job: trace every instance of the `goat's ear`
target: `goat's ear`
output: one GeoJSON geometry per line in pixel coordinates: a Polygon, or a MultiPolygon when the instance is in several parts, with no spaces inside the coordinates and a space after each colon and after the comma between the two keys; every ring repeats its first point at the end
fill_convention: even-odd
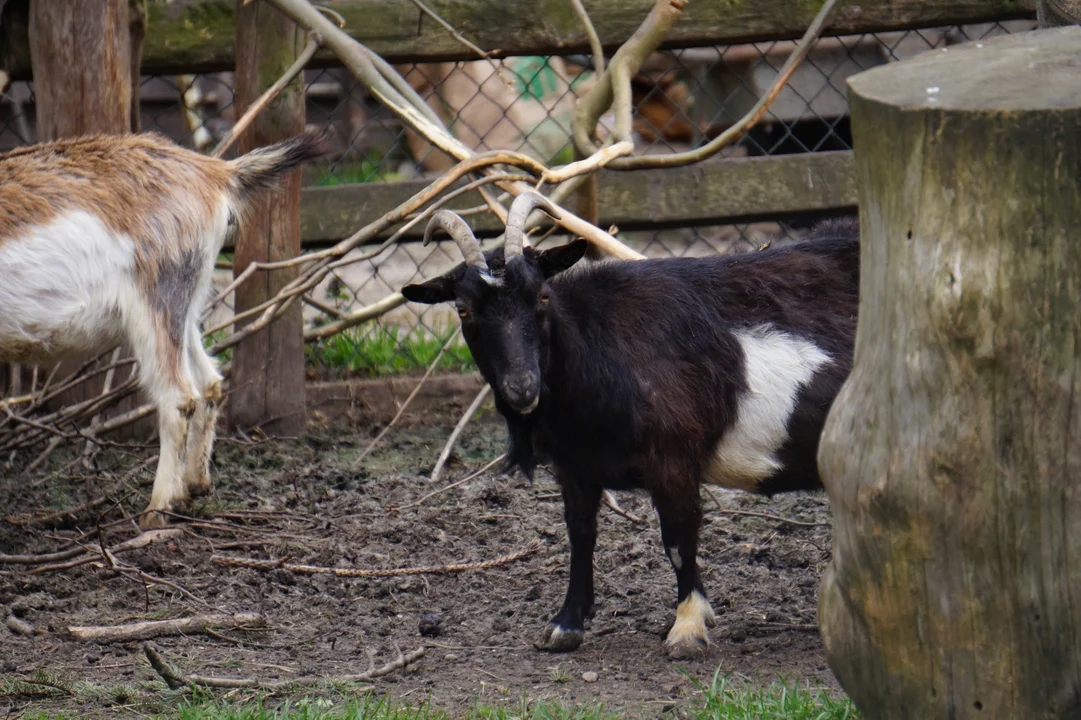
{"type": "Polygon", "coordinates": [[[539,264],[546,279],[571,267],[584,256],[589,244],[585,239],[578,238],[565,245],[542,251],[539,255],[539,264]]]}
{"type": "Polygon", "coordinates": [[[454,280],[446,274],[421,283],[406,285],[401,290],[402,294],[408,301],[425,304],[435,304],[450,301],[455,298],[454,285],[454,280]]]}

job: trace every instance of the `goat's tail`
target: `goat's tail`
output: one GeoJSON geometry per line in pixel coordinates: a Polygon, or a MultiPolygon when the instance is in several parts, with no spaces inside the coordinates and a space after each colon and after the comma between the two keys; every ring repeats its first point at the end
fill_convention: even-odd
{"type": "Polygon", "coordinates": [[[229,162],[233,174],[233,178],[239,199],[245,200],[258,191],[275,187],[278,183],[282,174],[307,161],[328,155],[331,150],[331,143],[326,133],[307,131],[290,139],[268,146],[258,148],[229,162]]]}

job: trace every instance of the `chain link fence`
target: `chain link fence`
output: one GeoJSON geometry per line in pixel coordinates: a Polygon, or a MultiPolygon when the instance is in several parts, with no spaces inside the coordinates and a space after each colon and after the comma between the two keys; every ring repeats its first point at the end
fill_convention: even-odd
{"type": "MultiPolygon", "coordinates": [[[[573,154],[570,135],[574,102],[595,82],[591,56],[576,55],[407,65],[396,68],[464,144],[478,151],[513,148],[552,165],[571,161],[573,154]]],[[[845,80],[850,76],[872,67],[950,45],[1035,28],[1034,20],[821,38],[761,122],[737,144],[712,159],[842,150],[851,148],[845,80]]],[[[704,144],[741,118],[773,82],[795,42],[766,43],[683,49],[654,53],[633,81],[636,152],[651,153],[681,152],[704,144]]],[[[304,169],[306,186],[331,186],[434,178],[454,162],[407,129],[341,68],[304,71],[308,125],[330,128],[342,151],[336,158],[304,169]]],[[[308,347],[312,377],[374,376],[424,370],[458,325],[449,308],[405,305],[380,318],[308,347]]],[[[320,324],[350,310],[376,302],[408,283],[431,278],[461,261],[454,243],[402,242],[374,257],[339,269],[311,293],[304,308],[308,323],[320,324]]],[[[158,131],[187,146],[207,153],[228,131],[235,119],[232,73],[144,77],[140,86],[141,129],[158,131]]],[[[784,243],[802,235],[807,227],[775,222],[618,233],[621,240],[649,257],[690,256],[749,251],[773,237],[784,243]]],[[[33,141],[34,107],[32,83],[13,83],[0,104],[0,151],[33,141]]],[[[450,369],[469,369],[469,355],[459,339],[445,354],[440,366],[450,369]]],[[[232,311],[227,307],[209,321],[215,325],[232,311]]],[[[224,287],[232,273],[222,268],[219,280],[224,287]]],[[[600,122],[609,128],[614,120],[605,116],[600,122]]],[[[566,238],[550,237],[544,243],[562,242],[566,238]]]]}

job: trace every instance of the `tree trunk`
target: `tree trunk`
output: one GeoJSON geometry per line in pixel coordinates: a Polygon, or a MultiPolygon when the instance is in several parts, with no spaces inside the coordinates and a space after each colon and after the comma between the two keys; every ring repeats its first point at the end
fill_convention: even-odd
{"type": "Polygon", "coordinates": [[[866,718],[1081,718],[1081,401],[1081,279],[1081,27],[1064,27],[970,43],[864,72],[848,80],[862,230],[861,297],[854,367],[827,420],[818,459],[834,513],[833,555],[820,592],[820,623],[831,668],[866,718]]]}
{"type": "MultiPolygon", "coordinates": [[[[236,347],[233,359],[229,415],[231,425],[247,431],[257,426],[269,434],[298,435],[305,429],[305,390],[302,304],[297,300],[286,314],[236,347]]],[[[237,1],[237,43],[236,100],[238,117],[293,63],[306,44],[303,31],[268,4],[237,1]]],[[[301,174],[298,168],[285,177],[280,188],[263,196],[242,223],[236,246],[234,273],[239,274],[252,262],[280,261],[296,257],[300,251],[300,202],[301,174]]],[[[298,77],[257,118],[237,142],[241,153],[294,136],[305,128],[305,108],[302,81],[298,77]]],[[[256,275],[236,290],[236,313],[265,302],[296,277],[296,270],[282,270],[256,275]]]]}
{"type": "Polygon", "coordinates": [[[1081,0],[1037,0],[1037,16],[1040,27],[1049,27],[1073,24],[1081,24],[1081,0]]]}

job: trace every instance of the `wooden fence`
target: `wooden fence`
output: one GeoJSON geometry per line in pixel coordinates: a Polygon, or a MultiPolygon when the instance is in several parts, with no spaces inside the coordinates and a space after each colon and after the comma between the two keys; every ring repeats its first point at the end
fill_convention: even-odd
{"type": "MultiPolygon", "coordinates": [[[[603,171],[599,174],[599,226],[634,231],[787,219],[854,211],[858,202],[850,150],[745,158],[726,158],[683,168],[629,172],[603,171]]],[[[493,57],[588,53],[588,41],[567,0],[430,0],[428,6],[493,57]]],[[[149,0],[141,70],[143,75],[232,71],[235,66],[236,0],[149,0]]],[[[817,11],[817,4],[794,0],[734,0],[730,2],[691,2],[663,48],[732,46],[752,42],[788,41],[799,36],[817,11]]],[[[839,5],[830,20],[825,36],[847,36],[1036,18],[1036,0],[875,0],[839,5]]],[[[332,4],[353,36],[392,63],[429,63],[477,59],[408,0],[343,0],[332,4]]],[[[303,188],[300,198],[300,233],[304,247],[319,247],[338,241],[427,185],[424,179],[396,182],[303,188]]],[[[651,0],[585,0],[605,49],[612,51],[629,37],[653,4],[651,0]]],[[[16,79],[30,79],[29,51],[25,29],[27,0],[8,0],[0,16],[0,65],[16,79]]],[[[475,217],[478,233],[495,233],[500,229],[492,216],[475,217]]],[[[334,67],[333,57],[320,52],[310,67],[334,67]]],[[[462,198],[448,207],[467,207],[471,199],[462,198]]],[[[417,228],[402,239],[417,240],[417,228]]],[[[383,240],[394,227],[372,240],[383,240]]]]}

